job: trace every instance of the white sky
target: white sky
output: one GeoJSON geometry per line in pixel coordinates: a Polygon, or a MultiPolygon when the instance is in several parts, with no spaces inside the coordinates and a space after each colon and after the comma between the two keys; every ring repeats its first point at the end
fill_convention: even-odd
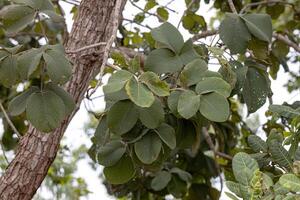
{"type": "MultiPolygon", "coordinates": [[[[88,164],[89,160],[83,160],[78,163],[78,171],[75,176],[83,177],[88,184],[88,189],[93,193],[82,199],[91,200],[106,200],[115,199],[107,195],[105,187],[102,184],[102,180],[98,176],[102,169],[101,165],[95,172],[88,164]]],[[[83,129],[84,125],[89,119],[85,108],[82,104],[81,108],[72,121],[65,134],[65,138],[63,144],[67,145],[70,149],[74,149],[78,147],[83,143],[87,144],[88,148],[91,145],[90,140],[84,132],[83,129]]],[[[300,99],[299,90],[297,94],[289,94],[283,86],[287,82],[288,74],[283,73],[282,68],[278,74],[278,78],[276,81],[272,81],[272,89],[274,93],[273,99],[275,104],[281,104],[286,101],[288,102],[292,102],[300,99]]],[[[177,0],[169,6],[179,14],[170,13],[169,22],[177,26],[179,20],[186,7],[184,1],[185,0],[177,0]]],[[[199,12],[198,13],[203,16],[207,22],[214,14],[208,5],[204,4],[202,0],[199,12]]],[[[132,19],[134,15],[140,11],[128,3],[123,14],[125,18],[132,19]]],[[[72,23],[72,16],[70,13],[71,5],[62,2],[61,4],[65,9],[68,28],[70,31],[72,23]]],[[[94,106],[91,106],[91,108],[98,111],[104,108],[104,100],[100,98],[93,102],[94,106]]],[[[268,106],[267,104],[257,112],[261,119],[260,123],[262,124],[265,122],[264,113],[267,110],[268,106]]],[[[148,18],[145,23],[153,27],[159,26],[158,20],[152,18],[148,18]]],[[[180,30],[183,34],[185,39],[190,37],[189,33],[181,27],[180,30]]],[[[171,0],[159,0],[160,5],[164,5],[171,0]]],[[[289,67],[298,70],[299,66],[291,66],[289,67]]],[[[222,195],[222,200],[229,199],[223,195],[222,195]]],[[[212,68],[216,70],[216,66],[209,66],[212,68]]],[[[99,90],[97,95],[102,94],[99,90]]],[[[4,132],[2,131],[0,126],[0,133],[4,132]]],[[[138,4],[142,6],[143,8],[143,4],[138,4]]]]}

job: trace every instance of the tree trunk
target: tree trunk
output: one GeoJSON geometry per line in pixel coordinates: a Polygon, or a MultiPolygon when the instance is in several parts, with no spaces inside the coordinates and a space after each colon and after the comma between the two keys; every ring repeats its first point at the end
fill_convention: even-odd
{"type": "MultiPolygon", "coordinates": [[[[70,57],[70,59],[73,64],[73,76],[65,88],[74,98],[78,108],[61,124],[61,126],[51,133],[47,134],[42,133],[31,127],[27,133],[20,141],[18,149],[15,157],[8,167],[5,173],[0,179],[0,200],[30,200],[40,186],[46,175],[48,170],[55,158],[60,144],[61,139],[72,118],[78,109],[81,102],[88,88],[89,83],[97,71],[98,72],[102,62],[103,51],[104,47],[99,47],[96,54],[94,49],[90,49],[70,57]]],[[[117,0],[82,0],[80,7],[71,32],[68,41],[65,41],[65,48],[71,50],[75,50],[81,47],[100,42],[107,42],[113,33],[112,28],[114,8],[117,0]]],[[[123,0],[122,8],[124,7],[126,0],[123,0]]]]}

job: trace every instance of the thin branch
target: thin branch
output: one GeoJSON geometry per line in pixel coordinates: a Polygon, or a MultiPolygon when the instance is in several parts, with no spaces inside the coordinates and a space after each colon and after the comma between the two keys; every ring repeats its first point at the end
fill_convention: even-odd
{"type": "Polygon", "coordinates": [[[141,24],[142,23],[138,23],[130,19],[123,18],[123,20],[131,23],[132,24],[137,24],[139,26],[146,28],[150,30],[152,30],[152,28],[150,26],[141,24]]]}
{"type": "Polygon", "coordinates": [[[89,49],[94,48],[101,46],[107,45],[107,43],[105,42],[101,42],[97,43],[83,47],[76,50],[67,50],[66,53],[69,54],[75,54],[89,49]]]}
{"type": "Polygon", "coordinates": [[[205,38],[209,36],[212,36],[218,33],[218,31],[216,30],[206,30],[208,31],[204,31],[199,34],[194,35],[192,38],[193,41],[196,41],[202,38],[205,38]]]}
{"type": "Polygon", "coordinates": [[[178,29],[183,19],[187,12],[191,7],[194,3],[195,1],[196,0],[191,0],[191,1],[188,5],[186,9],[181,17],[177,26],[177,30],[178,29]]]}
{"type": "Polygon", "coordinates": [[[102,64],[100,68],[99,80],[96,86],[92,92],[91,91],[91,95],[94,94],[97,89],[101,86],[105,68],[107,61],[109,57],[110,50],[115,39],[117,34],[119,22],[119,15],[122,5],[122,0],[117,0],[116,3],[114,10],[112,25],[112,34],[110,38],[106,44],[104,51],[103,57],[102,64]]]}
{"type": "Polygon", "coordinates": [[[289,46],[293,48],[298,52],[300,53],[300,46],[288,39],[289,38],[280,34],[274,33],[273,32],[273,37],[283,42],[289,46]]]}
{"type": "Polygon", "coordinates": [[[237,14],[238,13],[233,2],[233,0],[227,0],[230,8],[233,13],[237,14]]]}
{"type": "Polygon", "coordinates": [[[0,102],[0,108],[3,113],[6,120],[9,125],[14,132],[15,132],[19,139],[23,136],[18,132],[18,131],[10,119],[6,111],[3,106],[2,102],[0,102]]]}
{"type": "Polygon", "coordinates": [[[0,142],[2,152],[3,154],[3,156],[7,164],[8,165],[9,165],[9,161],[6,155],[5,150],[3,145],[3,141],[0,142]]]}
{"type": "Polygon", "coordinates": [[[246,5],[241,9],[240,14],[241,14],[245,13],[248,9],[252,7],[261,5],[266,4],[276,3],[287,4],[293,6],[294,6],[294,5],[288,2],[287,2],[280,0],[265,0],[267,1],[263,1],[250,3],[246,5]]]}
{"type": "Polygon", "coordinates": [[[137,5],[133,2],[131,1],[133,0],[129,0],[130,3],[135,7],[140,10],[144,13],[146,13],[150,15],[154,16],[158,18],[162,21],[165,21],[162,17],[156,14],[148,12],[149,11],[146,11],[142,8],[137,5]]]}

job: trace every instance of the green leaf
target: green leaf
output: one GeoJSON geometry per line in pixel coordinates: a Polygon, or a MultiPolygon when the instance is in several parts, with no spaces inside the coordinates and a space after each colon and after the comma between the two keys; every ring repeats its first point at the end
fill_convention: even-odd
{"type": "Polygon", "coordinates": [[[72,96],[62,88],[59,86],[51,82],[46,85],[45,84],[45,89],[53,92],[58,96],[60,97],[63,102],[65,106],[65,115],[69,115],[74,109],[76,105],[74,100],[72,96]]]}
{"type": "Polygon", "coordinates": [[[191,86],[199,82],[202,78],[203,73],[208,69],[207,63],[203,60],[201,59],[196,59],[185,66],[180,75],[180,82],[187,86],[191,86]]]}
{"type": "Polygon", "coordinates": [[[230,198],[232,199],[230,200],[239,200],[239,198],[238,198],[234,195],[228,192],[225,192],[226,195],[230,198]]]}
{"type": "Polygon", "coordinates": [[[233,54],[240,53],[244,53],[246,50],[248,41],[251,39],[251,35],[248,31],[247,27],[244,23],[242,19],[236,14],[226,13],[226,17],[225,18],[222,22],[219,29],[220,37],[233,54]]]}
{"type": "Polygon", "coordinates": [[[105,167],[103,171],[105,177],[107,181],[111,184],[123,184],[129,181],[134,177],[135,173],[135,169],[132,161],[130,157],[126,155],[125,155],[114,165],[109,167],[105,167]]]}
{"type": "Polygon", "coordinates": [[[191,62],[196,59],[199,59],[200,57],[197,53],[195,49],[194,50],[193,42],[190,38],[189,40],[187,40],[184,44],[183,48],[181,50],[180,55],[179,59],[180,58],[182,65],[185,65],[191,62]]]}
{"type": "Polygon", "coordinates": [[[140,76],[139,80],[147,86],[152,92],[158,96],[169,96],[170,94],[170,89],[168,85],[165,81],[161,81],[157,75],[155,73],[151,72],[145,72],[140,76]]]}
{"type": "Polygon", "coordinates": [[[161,43],[174,52],[174,53],[179,54],[184,44],[184,41],[182,36],[178,30],[171,24],[167,22],[166,22],[160,26],[159,27],[152,30],[151,32],[152,36],[156,41],[161,43]]]}
{"type": "Polygon", "coordinates": [[[134,149],[136,154],[140,161],[141,161],[146,164],[150,164],[154,162],[158,157],[160,153],[162,145],[162,143],[158,136],[155,134],[151,132],[150,132],[143,136],[141,140],[140,140],[134,144],[134,149]]]}
{"type": "Polygon", "coordinates": [[[282,185],[282,186],[290,191],[295,192],[299,192],[300,190],[300,179],[296,176],[293,174],[285,174],[281,176],[279,180],[280,185],[282,185]]]}
{"type": "Polygon", "coordinates": [[[0,17],[3,19],[3,23],[5,28],[5,31],[9,34],[13,34],[18,32],[26,28],[29,24],[33,22],[35,15],[35,10],[27,6],[21,5],[8,5],[3,8],[0,13],[0,17]]]}
{"type": "Polygon", "coordinates": [[[58,14],[54,11],[50,10],[43,10],[42,13],[46,15],[55,23],[63,23],[65,19],[64,18],[64,17],[58,14]]]}
{"type": "Polygon", "coordinates": [[[23,4],[39,10],[54,10],[54,7],[52,3],[50,2],[52,1],[46,0],[11,0],[14,2],[19,4],[23,4]]]}
{"type": "Polygon", "coordinates": [[[127,94],[132,101],[137,105],[141,107],[150,107],[153,103],[155,99],[154,96],[151,91],[147,88],[141,83],[139,82],[133,77],[127,82],[125,87],[126,91],[127,94]]]}
{"type": "Polygon", "coordinates": [[[159,17],[165,21],[167,21],[169,17],[169,14],[167,10],[163,7],[158,7],[156,11],[158,16],[161,16],[159,17]]]}
{"type": "Polygon", "coordinates": [[[179,98],[182,92],[180,91],[173,91],[168,98],[167,103],[168,101],[168,106],[172,113],[174,114],[178,114],[178,109],[177,111],[179,98]]]}
{"type": "Polygon", "coordinates": [[[171,174],[169,172],[165,171],[162,171],[158,172],[152,180],[151,183],[151,188],[155,191],[159,191],[165,188],[171,180],[171,174]]]}
{"type": "Polygon", "coordinates": [[[248,138],[248,143],[250,147],[251,147],[253,151],[258,153],[259,152],[267,152],[268,150],[268,146],[266,142],[264,141],[259,137],[255,135],[250,135],[248,138]]]}
{"type": "Polygon", "coordinates": [[[149,55],[147,57],[145,63],[145,69],[148,71],[152,71],[158,74],[171,73],[173,73],[180,70],[183,66],[181,62],[180,57],[178,56],[170,50],[168,49],[156,49],[152,51],[151,51],[149,55]]]}
{"type": "Polygon", "coordinates": [[[212,92],[216,92],[224,96],[225,97],[229,97],[231,92],[231,87],[227,82],[220,78],[214,77],[210,77],[208,78],[204,78],[197,84],[196,89],[195,89],[198,94],[204,94],[212,92]]]}
{"type": "Polygon", "coordinates": [[[234,157],[232,163],[233,172],[236,180],[243,185],[246,186],[250,185],[250,181],[251,181],[254,174],[259,168],[258,163],[246,153],[240,152],[241,153],[237,153],[234,157]]]}
{"type": "Polygon", "coordinates": [[[94,137],[93,143],[95,143],[100,146],[104,145],[105,144],[107,139],[108,139],[109,133],[109,131],[107,121],[107,116],[105,116],[107,115],[103,116],[100,120],[95,132],[94,137]]]}
{"type": "Polygon", "coordinates": [[[152,105],[148,108],[144,108],[138,107],[139,117],[139,118],[144,125],[148,128],[153,129],[158,127],[164,120],[164,112],[163,107],[160,101],[156,99],[152,105]]]}
{"type": "Polygon", "coordinates": [[[187,188],[187,184],[179,178],[175,176],[172,176],[172,178],[170,182],[167,187],[169,193],[173,195],[176,199],[182,199],[182,197],[183,197],[185,193],[186,195],[187,188]]]}
{"type": "Polygon", "coordinates": [[[180,179],[186,182],[187,182],[191,181],[193,177],[192,178],[191,174],[179,168],[175,167],[171,169],[170,172],[178,175],[180,179]]]}
{"type": "Polygon", "coordinates": [[[10,103],[9,102],[8,110],[10,114],[10,115],[15,116],[22,114],[25,111],[28,98],[29,98],[29,96],[35,92],[39,91],[39,89],[37,87],[33,86],[34,87],[30,87],[27,91],[24,92],[12,99],[10,103]]]}
{"type": "Polygon", "coordinates": [[[248,70],[245,82],[243,88],[242,94],[246,104],[247,104],[249,114],[250,113],[252,113],[258,110],[259,108],[265,104],[266,100],[267,97],[270,92],[269,84],[265,76],[258,71],[258,70],[251,67],[249,67],[248,70]]]}
{"type": "Polygon", "coordinates": [[[120,101],[116,103],[110,108],[110,109],[107,116],[107,120],[108,126],[111,130],[113,132],[116,134],[121,135],[127,132],[133,128],[136,123],[138,119],[138,112],[135,105],[132,102],[128,101],[120,101]]]}
{"type": "Polygon", "coordinates": [[[17,59],[15,55],[10,55],[0,61],[0,84],[1,84],[8,88],[17,83],[19,79],[19,76],[17,64],[17,59]]]}
{"type": "Polygon", "coordinates": [[[97,156],[98,162],[100,164],[106,167],[112,166],[116,164],[122,157],[124,154],[126,150],[126,148],[124,144],[119,140],[115,140],[111,141],[104,146],[99,148],[97,156]]]}
{"type": "Polygon", "coordinates": [[[178,100],[178,104],[177,109],[179,114],[186,119],[188,119],[194,116],[199,109],[200,105],[200,96],[195,93],[195,92],[191,90],[187,90],[183,92],[182,93],[178,100]]]}
{"type": "Polygon", "coordinates": [[[165,123],[161,124],[157,129],[156,132],[161,139],[170,149],[174,149],[176,146],[176,137],[174,128],[169,125],[165,123]]]}
{"type": "Polygon", "coordinates": [[[248,69],[248,67],[243,65],[243,64],[237,61],[230,61],[229,64],[230,64],[233,71],[235,72],[237,81],[236,80],[235,88],[234,88],[232,93],[234,94],[238,93],[238,94],[240,93],[242,88],[243,88],[245,82],[248,69]]]}
{"type": "Polygon", "coordinates": [[[243,197],[242,196],[240,189],[240,185],[238,183],[231,181],[226,181],[226,185],[228,189],[239,197],[243,197]]]}
{"type": "Polygon", "coordinates": [[[271,156],[274,161],[275,162],[281,166],[286,168],[289,169],[292,167],[292,162],[288,152],[280,143],[275,140],[273,140],[269,143],[268,148],[269,146],[269,151],[271,154],[271,156]]]}
{"type": "Polygon", "coordinates": [[[64,55],[57,51],[55,51],[51,49],[52,50],[47,50],[43,53],[43,57],[45,61],[48,75],[54,83],[58,83],[62,84],[67,82],[71,76],[72,74],[72,67],[71,65],[64,55]]]}
{"type": "Polygon", "coordinates": [[[274,113],[276,113],[281,116],[286,118],[290,118],[290,119],[300,116],[300,110],[296,110],[289,106],[279,105],[270,105],[269,108],[270,111],[274,113]]]}
{"type": "Polygon", "coordinates": [[[33,48],[24,52],[21,52],[17,59],[19,73],[22,79],[26,79],[29,78],[30,75],[36,71],[40,63],[42,55],[42,50],[33,48]]]}
{"type": "Polygon", "coordinates": [[[54,92],[48,91],[41,91],[43,92],[32,93],[27,102],[26,110],[27,118],[32,124],[34,126],[39,130],[43,132],[49,132],[53,130],[58,127],[64,118],[65,116],[65,107],[64,103],[59,96],[57,96],[54,92]]]}
{"type": "Polygon", "coordinates": [[[241,17],[245,21],[248,28],[251,33],[252,34],[259,39],[267,42],[271,42],[272,36],[272,31],[273,33],[272,26],[271,18],[269,15],[265,14],[247,14],[241,17]]]}
{"type": "Polygon", "coordinates": [[[145,11],[148,11],[157,5],[156,1],[154,0],[148,0],[144,8],[145,11]]]}
{"type": "Polygon", "coordinates": [[[103,88],[104,93],[106,94],[116,92],[121,90],[125,85],[133,76],[133,74],[125,70],[120,70],[112,74],[108,81],[107,86],[106,84],[103,88]]]}
{"type": "Polygon", "coordinates": [[[200,111],[203,116],[212,121],[219,122],[223,122],[227,120],[229,116],[230,113],[229,104],[226,98],[218,93],[212,92],[214,93],[204,94],[206,95],[201,95],[200,100],[200,111]]]}
{"type": "Polygon", "coordinates": [[[248,46],[249,49],[252,50],[253,53],[256,58],[263,60],[268,58],[269,50],[268,46],[268,42],[267,42],[260,40],[252,38],[249,43],[248,46]]]}

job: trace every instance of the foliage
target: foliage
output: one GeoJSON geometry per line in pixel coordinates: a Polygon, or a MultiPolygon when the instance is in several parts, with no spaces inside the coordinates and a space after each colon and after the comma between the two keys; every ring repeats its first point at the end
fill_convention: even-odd
{"type": "MultiPolygon", "coordinates": [[[[276,79],[279,68],[289,71],[289,62],[299,63],[299,56],[288,43],[275,36],[280,34],[294,44],[298,45],[300,1],[296,0],[286,2],[280,1],[273,3],[251,0],[247,1],[233,0],[234,6],[239,13],[232,12],[227,1],[215,0],[216,1],[185,0],[186,10],[178,23],[192,35],[190,39],[185,40],[178,28],[167,21],[172,15],[172,9],[156,0],[148,0],[130,22],[135,24],[138,28],[130,29],[124,23],[119,26],[119,34],[114,46],[122,50],[110,53],[116,67],[104,69],[104,75],[109,75],[109,81],[102,87],[106,104],[104,111],[95,115],[100,120],[91,140],[92,144],[88,153],[93,162],[104,166],[105,183],[110,193],[120,198],[137,199],[161,199],[170,194],[174,197],[187,200],[200,199],[219,199],[220,191],[211,183],[211,179],[225,174],[227,188],[233,193],[227,195],[233,199],[295,199],[300,190],[300,165],[299,128],[300,112],[299,103],[279,105],[270,105],[266,115],[267,121],[262,127],[267,137],[266,142],[249,129],[240,110],[246,107],[248,115],[258,111],[268,100],[272,103],[271,79],[276,79]],[[203,2],[211,3],[216,11],[216,17],[210,22],[206,22],[204,17],[198,14],[199,8],[203,2]],[[214,21],[218,22],[217,32],[213,34],[211,43],[207,44],[197,37],[216,27],[212,26],[214,21]],[[161,25],[153,28],[145,24],[148,17],[157,18],[161,25]],[[123,53],[122,48],[141,51],[134,56],[123,53]],[[211,71],[212,64],[217,64],[218,70],[211,71]]],[[[28,129],[29,123],[41,132],[50,134],[73,112],[76,105],[71,95],[65,91],[64,86],[72,76],[72,65],[65,54],[63,39],[67,34],[62,10],[57,1],[43,0],[14,0],[0,2],[1,9],[0,40],[0,92],[1,102],[8,111],[9,116],[19,132],[24,135],[28,129]]],[[[57,193],[64,197],[63,193],[73,199],[88,194],[85,181],[78,179],[68,179],[74,171],[75,160],[67,164],[60,160],[53,164],[48,174],[53,183],[66,184],[57,193]],[[66,173],[58,178],[61,166],[66,173]],[[74,181],[78,183],[78,188],[74,188],[74,181]]],[[[7,118],[1,115],[4,127],[2,142],[5,150],[13,150],[19,142],[7,118]]],[[[290,92],[299,89],[299,74],[290,71],[292,78],[287,85],[290,92]]],[[[138,0],[128,1],[137,8],[138,0]]],[[[90,82],[90,89],[95,89],[95,82],[90,82]]],[[[77,6],[72,11],[76,16],[77,6]]]]}

